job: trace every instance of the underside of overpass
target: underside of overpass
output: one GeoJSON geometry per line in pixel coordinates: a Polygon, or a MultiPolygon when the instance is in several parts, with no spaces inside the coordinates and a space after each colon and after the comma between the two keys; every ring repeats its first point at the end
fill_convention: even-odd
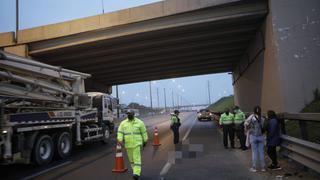
{"type": "Polygon", "coordinates": [[[111,85],[131,83],[144,81],[223,72],[232,72],[235,67],[239,64],[241,58],[246,52],[247,47],[254,37],[265,18],[268,11],[266,1],[228,1],[220,5],[208,7],[186,12],[118,26],[52,39],[34,42],[29,43],[29,55],[46,63],[92,74],[93,80],[104,84],[111,85]]]}
{"type": "Polygon", "coordinates": [[[312,101],[315,89],[319,89],[320,63],[320,40],[319,36],[320,28],[320,0],[311,0],[304,2],[297,0],[164,0],[156,3],[76,20],[18,31],[17,44],[13,39],[13,33],[0,33],[0,49],[24,56],[28,56],[47,63],[92,74],[91,81],[86,82],[86,89],[92,91],[106,91],[111,85],[115,85],[161,79],[225,72],[232,72],[235,101],[244,111],[252,111],[253,105],[260,105],[263,111],[271,109],[280,112],[298,112],[307,104],[312,101]]]}

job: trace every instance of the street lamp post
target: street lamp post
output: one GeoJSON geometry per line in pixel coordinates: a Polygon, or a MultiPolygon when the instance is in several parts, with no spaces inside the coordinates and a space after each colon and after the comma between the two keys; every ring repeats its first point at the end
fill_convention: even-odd
{"type": "Polygon", "coordinates": [[[120,102],[119,98],[118,85],[116,85],[116,97],[118,101],[117,110],[117,117],[118,119],[120,117],[119,112],[120,114],[119,110],[119,106],[120,102]]]}
{"type": "Polygon", "coordinates": [[[166,98],[166,89],[164,87],[164,100],[165,112],[167,112],[166,98]]]}
{"type": "Polygon", "coordinates": [[[16,24],[15,39],[15,43],[18,43],[18,37],[19,23],[19,0],[16,0],[16,24]]]}
{"type": "Polygon", "coordinates": [[[173,110],[175,105],[174,104],[174,94],[172,89],[172,106],[173,110]]]}
{"type": "Polygon", "coordinates": [[[102,13],[104,14],[105,13],[104,10],[104,0],[101,0],[102,6],[102,13]]]}
{"type": "Polygon", "coordinates": [[[152,81],[149,81],[149,85],[150,97],[150,105],[151,109],[153,109],[152,96],[151,82],[152,81]]]}
{"type": "Polygon", "coordinates": [[[159,95],[159,88],[157,86],[157,100],[158,108],[160,108],[160,104],[159,95]]]}
{"type": "Polygon", "coordinates": [[[210,83],[208,79],[208,96],[209,104],[211,104],[211,99],[210,94],[211,96],[210,91],[210,83]]]}

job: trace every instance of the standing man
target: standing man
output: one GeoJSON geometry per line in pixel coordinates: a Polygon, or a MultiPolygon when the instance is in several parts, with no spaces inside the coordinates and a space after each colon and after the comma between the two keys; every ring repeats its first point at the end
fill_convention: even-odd
{"type": "Polygon", "coordinates": [[[233,128],[234,124],[234,115],[231,113],[230,113],[228,108],[226,108],[225,111],[226,112],[222,114],[219,121],[219,124],[222,125],[223,129],[223,141],[225,149],[228,149],[228,137],[229,135],[230,144],[231,142],[231,147],[234,148],[234,132],[233,128]]]}
{"type": "Polygon", "coordinates": [[[171,126],[170,126],[173,132],[174,137],[173,140],[174,144],[178,144],[179,142],[179,128],[181,124],[180,125],[180,120],[178,116],[179,115],[179,111],[178,110],[174,110],[174,112],[175,113],[171,114],[171,126]]]}
{"type": "Polygon", "coordinates": [[[148,139],[148,137],[145,125],[143,121],[135,117],[134,116],[134,111],[132,110],[128,110],[127,113],[127,119],[123,120],[120,124],[118,129],[117,138],[118,142],[122,144],[124,141],[124,145],[127,151],[129,161],[130,161],[132,169],[133,169],[133,179],[137,180],[140,178],[141,172],[141,146],[145,147],[148,139]]]}
{"type": "Polygon", "coordinates": [[[245,145],[245,140],[244,127],[245,115],[240,109],[238,106],[235,106],[234,109],[234,118],[235,130],[237,138],[241,141],[240,142],[241,147],[239,147],[243,150],[245,150],[247,149],[245,145]]]}

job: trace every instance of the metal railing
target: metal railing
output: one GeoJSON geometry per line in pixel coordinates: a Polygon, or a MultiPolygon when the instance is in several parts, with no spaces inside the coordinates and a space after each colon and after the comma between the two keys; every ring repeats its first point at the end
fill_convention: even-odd
{"type": "Polygon", "coordinates": [[[281,149],[281,154],[288,158],[289,158],[309,168],[314,170],[320,174],[320,144],[314,143],[309,141],[309,135],[307,129],[307,122],[316,122],[320,123],[320,113],[298,113],[294,114],[286,113],[282,113],[277,115],[281,123],[281,129],[282,133],[281,138],[282,138],[281,149]],[[286,121],[298,121],[299,125],[300,135],[301,139],[293,137],[286,135],[286,121]]]}

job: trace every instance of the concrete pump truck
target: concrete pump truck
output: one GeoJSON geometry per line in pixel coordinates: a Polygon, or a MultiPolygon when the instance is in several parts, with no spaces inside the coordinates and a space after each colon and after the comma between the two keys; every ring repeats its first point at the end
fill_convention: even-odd
{"type": "Polygon", "coordinates": [[[95,141],[100,141],[103,143],[107,143],[114,128],[115,110],[119,101],[108,94],[96,92],[85,92],[84,80],[92,75],[54,66],[0,51],[0,164],[21,163],[33,163],[41,165],[50,163],[55,155],[62,159],[71,156],[73,145],[80,145],[86,142],[95,141]]]}

